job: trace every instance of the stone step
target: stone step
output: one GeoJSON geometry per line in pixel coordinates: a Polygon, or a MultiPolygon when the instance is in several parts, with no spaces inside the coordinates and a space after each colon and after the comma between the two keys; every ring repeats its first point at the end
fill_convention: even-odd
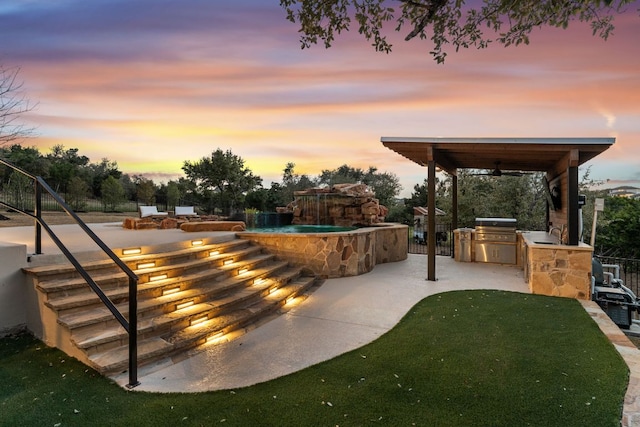
{"type": "MultiPolygon", "coordinates": [[[[182,249],[142,255],[127,256],[125,261],[139,278],[137,291],[138,301],[137,310],[138,366],[189,351],[207,342],[227,341],[244,333],[287,309],[287,302],[306,292],[317,283],[316,278],[303,276],[303,267],[293,267],[249,241],[237,239],[193,247],[190,241],[180,244],[182,249]]],[[[47,321],[47,334],[63,340],[56,345],[103,373],[114,373],[128,368],[128,334],[92,290],[70,265],[36,266],[26,270],[40,296],[47,317],[56,318],[56,322],[47,321]]],[[[84,263],[92,278],[126,319],[129,314],[129,278],[110,261],[101,260],[84,263]]]]}
{"type": "MultiPolygon", "coordinates": [[[[234,248],[240,248],[248,246],[249,242],[237,238],[233,240],[198,246],[189,247],[176,250],[137,255],[123,256],[120,258],[127,266],[133,270],[137,269],[137,264],[155,260],[160,265],[172,259],[181,258],[188,258],[198,254],[217,250],[222,254],[234,250],[234,248]]],[[[62,275],[69,274],[75,277],[76,273],[75,267],[68,263],[55,264],[24,268],[25,272],[39,277],[46,281],[49,276],[62,275]]],[[[88,271],[100,270],[106,268],[113,268],[114,270],[121,271],[110,259],[104,259],[100,260],[90,261],[81,264],[88,271]]]]}
{"type": "MultiPolygon", "coordinates": [[[[249,306],[238,309],[228,314],[223,315],[177,332],[166,338],[155,337],[142,340],[138,347],[138,361],[140,365],[165,358],[207,343],[208,338],[213,343],[224,342],[228,340],[227,335],[236,338],[249,330],[262,319],[275,312],[282,307],[288,298],[298,296],[313,286],[316,278],[306,277],[282,287],[278,296],[270,295],[249,306]],[[281,298],[287,294],[287,298],[281,298]]],[[[90,359],[98,371],[104,373],[111,373],[126,369],[128,365],[128,348],[127,345],[92,355],[90,359]]],[[[124,339],[128,339],[125,335],[124,339]]]]}
{"type": "MultiPolygon", "coordinates": [[[[216,298],[207,299],[203,302],[195,303],[188,307],[163,313],[159,315],[144,319],[139,319],[138,326],[138,332],[143,338],[152,334],[163,334],[189,327],[193,319],[199,319],[206,315],[209,320],[223,313],[229,312],[239,306],[250,305],[264,295],[268,294],[273,287],[273,281],[266,280],[258,285],[241,288],[231,294],[227,294],[216,298]]],[[[73,332],[72,338],[78,347],[90,352],[89,349],[112,341],[127,340],[128,335],[123,327],[115,323],[108,328],[102,327],[97,331],[86,329],[80,332],[73,332]]]]}
{"type": "MultiPolygon", "coordinates": [[[[192,301],[202,302],[209,298],[228,293],[239,287],[244,287],[250,281],[257,277],[262,277],[273,274],[281,281],[279,273],[289,265],[283,261],[276,261],[263,268],[256,270],[251,275],[227,277],[224,279],[211,282],[206,281],[208,276],[193,282],[201,285],[185,289],[160,298],[150,298],[138,300],[138,318],[144,318],[145,312],[156,310],[160,307],[165,306],[175,307],[176,305],[192,301]]],[[[117,323],[113,315],[104,305],[100,304],[95,308],[59,316],[58,322],[73,331],[83,327],[99,324],[100,327],[109,322],[117,323]]],[[[115,305],[124,316],[128,316],[128,302],[115,305]]],[[[289,274],[294,275],[300,275],[299,269],[291,268],[289,274]]],[[[265,280],[267,285],[273,286],[274,280],[265,280]]],[[[173,307],[164,311],[173,311],[173,307]]]]}
{"type": "MultiPolygon", "coordinates": [[[[274,256],[270,254],[259,254],[253,258],[226,266],[214,269],[204,270],[200,270],[193,273],[182,276],[175,276],[164,279],[147,282],[138,285],[138,291],[139,299],[143,293],[155,294],[156,297],[161,296],[164,290],[169,290],[173,288],[180,289],[187,288],[192,284],[225,276],[231,271],[243,268],[245,265],[254,268],[258,265],[274,259],[274,256]]],[[[64,316],[64,311],[69,310],[78,311],[77,308],[95,305],[100,306],[102,304],[98,296],[87,286],[86,291],[70,295],[45,301],[45,305],[58,312],[60,316],[64,316]]],[[[119,288],[103,289],[103,291],[110,300],[116,304],[128,298],[129,293],[128,286],[119,288]]],[[[247,279],[251,278],[250,274],[246,276],[247,279]]]]}
{"type": "MultiPolygon", "coordinates": [[[[149,282],[152,277],[165,274],[170,277],[178,275],[188,271],[209,268],[228,267],[223,265],[225,260],[231,259],[239,261],[263,251],[259,246],[250,246],[217,255],[186,260],[175,264],[165,264],[158,267],[133,270],[139,278],[139,284],[149,282]]],[[[76,293],[87,291],[88,286],[85,280],[79,276],[68,278],[60,278],[45,280],[38,280],[37,288],[48,295],[50,299],[62,296],[70,296],[76,293]]],[[[90,277],[104,290],[110,287],[128,287],[128,276],[120,270],[116,271],[108,269],[108,271],[96,270],[90,277]]],[[[204,252],[208,255],[209,251],[204,252]]]]}

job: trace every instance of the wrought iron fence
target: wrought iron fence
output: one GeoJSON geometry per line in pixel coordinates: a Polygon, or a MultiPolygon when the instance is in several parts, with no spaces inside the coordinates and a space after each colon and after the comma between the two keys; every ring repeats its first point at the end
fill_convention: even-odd
{"type": "Polygon", "coordinates": [[[600,260],[601,263],[606,264],[620,265],[620,277],[623,281],[625,286],[632,290],[637,296],[640,295],[640,260],[634,259],[596,255],[595,257],[600,260]]]}
{"type": "MultiPolygon", "coordinates": [[[[453,252],[453,235],[451,225],[452,224],[447,223],[443,224],[436,224],[436,255],[448,256],[452,256],[453,252]]],[[[409,229],[408,252],[414,254],[427,254],[427,232],[424,228],[418,227],[412,227],[409,229]]]]}

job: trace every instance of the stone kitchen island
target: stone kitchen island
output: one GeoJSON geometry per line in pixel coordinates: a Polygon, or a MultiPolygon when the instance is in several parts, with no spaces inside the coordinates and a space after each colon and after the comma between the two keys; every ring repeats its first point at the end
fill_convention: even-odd
{"type": "MultiPolygon", "coordinates": [[[[568,297],[585,300],[591,300],[591,264],[593,249],[590,245],[583,243],[576,245],[559,244],[560,239],[556,234],[551,235],[544,231],[517,231],[516,256],[515,265],[523,269],[525,281],[533,294],[568,297]]],[[[463,228],[454,230],[455,252],[455,260],[461,262],[489,262],[480,260],[476,253],[478,245],[476,229],[463,228]]]]}

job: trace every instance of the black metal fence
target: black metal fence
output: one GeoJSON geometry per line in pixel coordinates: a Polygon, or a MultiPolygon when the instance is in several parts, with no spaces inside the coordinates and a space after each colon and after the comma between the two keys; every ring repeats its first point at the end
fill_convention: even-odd
{"type": "MultiPolygon", "coordinates": [[[[119,202],[114,206],[106,206],[101,199],[88,198],[77,199],[69,195],[61,194],[62,199],[76,212],[108,212],[112,211],[125,212],[137,212],[139,205],[144,204],[134,201],[127,200],[119,202]]],[[[0,191],[0,201],[26,211],[30,212],[34,211],[34,202],[35,195],[32,186],[26,186],[24,188],[0,191]]],[[[63,211],[62,207],[58,204],[50,194],[46,193],[41,196],[41,201],[42,211],[51,212],[63,211]]],[[[167,211],[166,204],[156,203],[160,211],[167,211]]]]}
{"type": "Polygon", "coordinates": [[[640,294],[640,260],[636,259],[621,258],[617,257],[602,256],[596,255],[595,257],[603,264],[611,264],[620,266],[620,277],[623,281],[625,286],[632,290],[638,297],[640,294]]]}
{"type": "MultiPolygon", "coordinates": [[[[453,252],[453,231],[450,224],[436,224],[436,255],[448,256],[452,256],[453,252]]],[[[427,254],[427,232],[423,228],[417,227],[409,228],[408,252],[412,254],[427,254]]]]}

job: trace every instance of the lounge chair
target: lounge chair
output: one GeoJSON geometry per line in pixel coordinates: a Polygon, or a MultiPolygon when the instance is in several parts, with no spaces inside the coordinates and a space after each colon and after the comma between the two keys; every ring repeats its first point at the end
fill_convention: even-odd
{"type": "Polygon", "coordinates": [[[154,219],[159,218],[163,218],[168,217],[168,213],[166,212],[160,212],[158,211],[156,206],[139,206],[140,218],[150,218],[154,219]]]}
{"type": "Polygon", "coordinates": [[[175,206],[175,217],[178,218],[199,218],[198,214],[194,211],[194,207],[192,206],[175,206]]]}

